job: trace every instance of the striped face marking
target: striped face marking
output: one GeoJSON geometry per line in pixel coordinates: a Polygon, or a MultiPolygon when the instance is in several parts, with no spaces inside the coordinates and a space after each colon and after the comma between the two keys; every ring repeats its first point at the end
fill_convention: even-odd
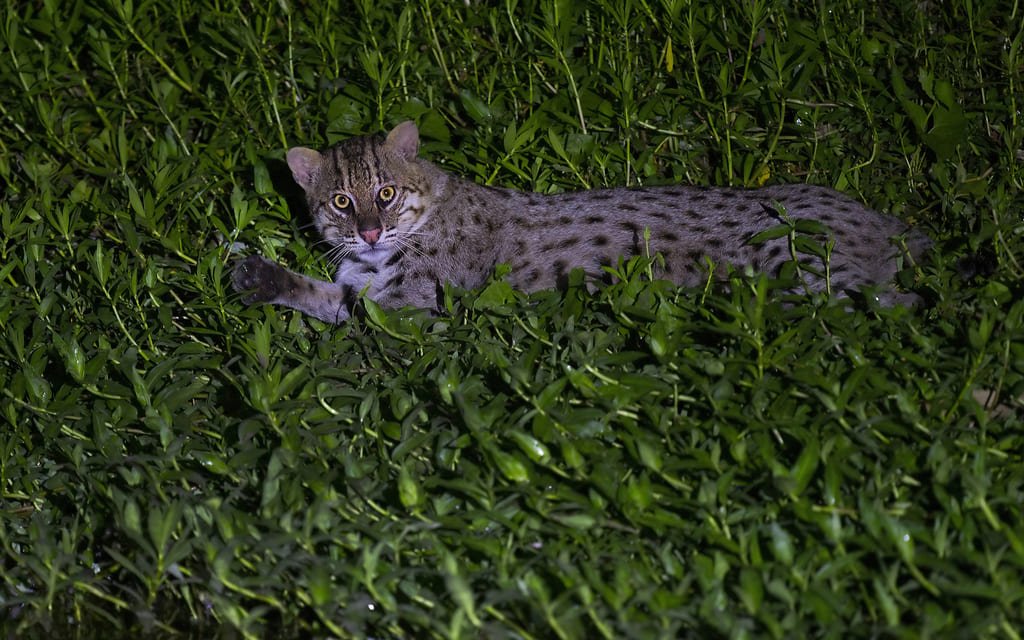
{"type": "Polygon", "coordinates": [[[288,161],[296,180],[306,192],[316,227],[329,245],[328,254],[330,259],[339,262],[347,257],[376,262],[414,244],[415,232],[427,219],[425,206],[421,202],[424,189],[418,186],[408,158],[408,149],[398,149],[379,137],[360,137],[347,140],[323,152],[301,149],[289,150],[288,161]]]}

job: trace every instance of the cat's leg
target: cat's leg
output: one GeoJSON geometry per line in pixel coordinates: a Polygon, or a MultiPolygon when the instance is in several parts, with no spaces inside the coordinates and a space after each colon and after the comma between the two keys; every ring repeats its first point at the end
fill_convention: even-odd
{"type": "Polygon", "coordinates": [[[366,296],[373,300],[381,307],[387,309],[397,309],[407,307],[423,309],[428,309],[433,312],[439,311],[439,293],[442,289],[441,278],[435,274],[416,272],[409,274],[403,274],[394,276],[382,282],[378,280],[372,283],[366,296]]]}
{"type": "Polygon", "coordinates": [[[286,306],[329,323],[338,324],[350,318],[349,307],[355,295],[351,287],[344,284],[317,280],[291,271],[273,262],[259,256],[250,256],[237,265],[232,274],[232,279],[235,290],[247,294],[242,298],[248,304],[263,302],[286,306]]]}

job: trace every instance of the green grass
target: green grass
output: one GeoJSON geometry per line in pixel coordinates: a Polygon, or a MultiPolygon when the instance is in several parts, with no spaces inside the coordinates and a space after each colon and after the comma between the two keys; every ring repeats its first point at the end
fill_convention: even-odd
{"type": "Polygon", "coordinates": [[[0,27],[0,623],[6,636],[107,637],[124,635],[551,638],[738,637],[1020,637],[1024,622],[1024,422],[1024,267],[1024,5],[1006,0],[908,3],[622,2],[264,2],[8,2],[0,27]],[[647,278],[643,259],[622,265],[622,282],[593,293],[580,284],[526,298],[496,279],[481,292],[448,291],[442,316],[367,308],[362,318],[334,328],[269,305],[245,308],[227,284],[230,267],[242,255],[261,253],[306,273],[330,277],[281,159],[288,145],[322,145],[412,118],[422,127],[424,154],[479,182],[543,191],[670,182],[747,185],[795,180],[830,185],[923,227],[940,242],[933,262],[903,271],[903,282],[929,301],[920,309],[842,308],[821,298],[783,302],[768,281],[737,276],[729,289],[683,290],[647,278]],[[979,249],[995,257],[995,273],[969,282],[956,277],[956,260],[979,249]]]}

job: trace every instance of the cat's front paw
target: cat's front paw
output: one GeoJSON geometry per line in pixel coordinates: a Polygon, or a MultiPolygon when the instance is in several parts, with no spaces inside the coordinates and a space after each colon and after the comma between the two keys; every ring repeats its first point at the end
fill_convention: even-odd
{"type": "Polygon", "coordinates": [[[242,299],[247,304],[272,301],[287,289],[290,273],[279,265],[260,256],[249,256],[239,263],[232,272],[232,283],[235,290],[244,294],[242,299]]]}

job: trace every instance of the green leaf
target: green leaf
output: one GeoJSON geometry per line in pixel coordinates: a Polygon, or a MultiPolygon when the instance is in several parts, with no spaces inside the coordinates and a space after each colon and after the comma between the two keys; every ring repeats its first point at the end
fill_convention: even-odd
{"type": "Polygon", "coordinates": [[[774,522],[769,525],[772,552],[776,559],[785,566],[792,566],[794,559],[794,550],[792,538],[788,532],[781,526],[774,522]]]}
{"type": "Polygon", "coordinates": [[[459,91],[459,97],[465,110],[474,121],[478,123],[487,123],[493,119],[493,115],[489,106],[471,91],[467,89],[463,89],[459,91]]]}
{"type": "Polygon", "coordinates": [[[790,490],[790,495],[795,498],[803,494],[814,476],[820,460],[820,446],[817,438],[812,437],[805,446],[799,457],[791,470],[791,476],[793,484],[790,490]]]}
{"type": "Polygon", "coordinates": [[[479,627],[481,622],[477,615],[474,597],[469,585],[460,573],[458,562],[452,554],[445,552],[443,564],[445,575],[445,582],[449,592],[458,606],[467,616],[475,627],[479,627]]]}
{"type": "Polygon", "coordinates": [[[425,501],[425,495],[418,481],[411,473],[406,465],[402,465],[399,469],[398,483],[399,497],[403,506],[408,509],[415,509],[420,507],[425,501]]]}
{"type": "Polygon", "coordinates": [[[527,468],[520,459],[513,454],[504,452],[495,448],[491,448],[489,452],[491,458],[494,462],[503,476],[507,479],[515,483],[524,483],[530,480],[529,472],[527,468]]]}
{"type": "Polygon", "coordinates": [[[520,431],[511,431],[510,435],[522,451],[533,461],[540,464],[546,464],[550,459],[550,452],[547,446],[532,436],[520,431]]]}
{"type": "Polygon", "coordinates": [[[792,233],[793,229],[789,224],[778,224],[755,234],[748,239],[746,244],[754,246],[758,246],[775,239],[784,237],[792,233]]]}

